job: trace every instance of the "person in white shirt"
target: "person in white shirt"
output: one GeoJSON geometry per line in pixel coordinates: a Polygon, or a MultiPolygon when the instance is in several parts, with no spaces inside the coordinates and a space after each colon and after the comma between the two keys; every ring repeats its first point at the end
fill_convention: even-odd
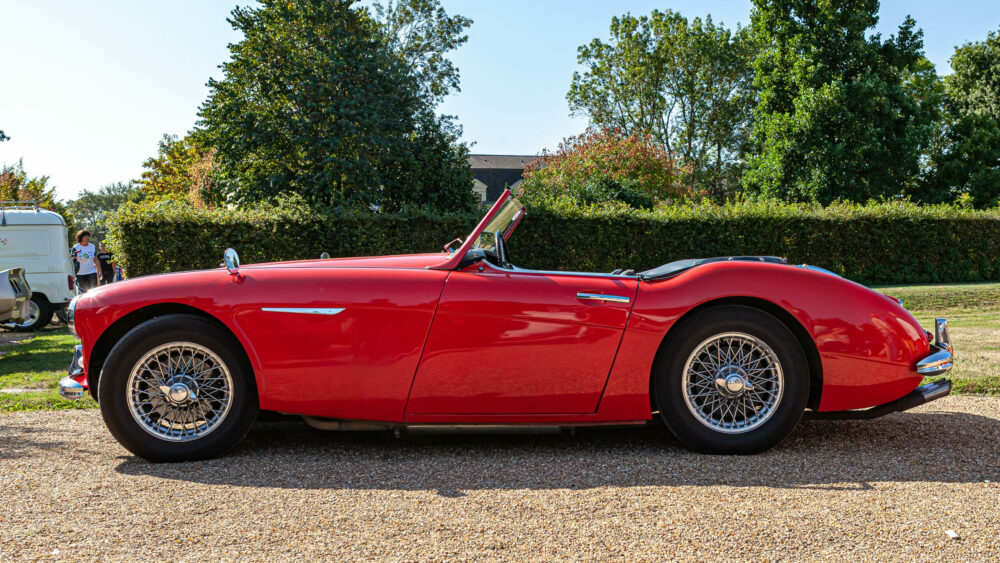
{"type": "Polygon", "coordinates": [[[73,246],[72,251],[73,256],[78,265],[77,276],[77,285],[84,292],[97,286],[101,270],[97,255],[97,249],[94,245],[90,244],[90,233],[86,230],[80,230],[76,236],[77,244],[73,246]]]}

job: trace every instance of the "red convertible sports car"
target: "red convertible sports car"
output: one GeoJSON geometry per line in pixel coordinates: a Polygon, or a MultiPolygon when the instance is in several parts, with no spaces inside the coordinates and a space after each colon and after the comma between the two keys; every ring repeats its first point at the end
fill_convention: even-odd
{"type": "Polygon", "coordinates": [[[219,269],[149,276],[105,286],[77,297],[68,308],[72,328],[82,341],[59,391],[66,398],[94,395],[109,431],[131,452],[153,461],[195,460],[218,455],[242,440],[260,410],[302,415],[313,426],[330,429],[399,428],[431,425],[533,425],[562,426],[646,424],[659,417],[682,443],[701,452],[745,454],[762,451],[784,438],[802,417],[869,418],[907,409],[949,394],[951,382],[940,380],[918,387],[924,377],[942,374],[952,367],[952,348],[945,319],[936,319],[933,334],[926,331],[896,300],[816,267],[791,265],[776,257],[734,257],[682,260],[637,273],[632,270],[597,273],[528,270],[513,266],[506,243],[526,211],[508,190],[467,237],[437,253],[378,257],[311,260],[242,266],[231,248],[219,269]]]}

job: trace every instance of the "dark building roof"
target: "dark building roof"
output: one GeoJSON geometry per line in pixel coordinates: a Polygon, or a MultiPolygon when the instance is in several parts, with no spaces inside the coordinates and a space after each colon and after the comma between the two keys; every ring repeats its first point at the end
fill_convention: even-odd
{"type": "Polygon", "coordinates": [[[527,155],[499,155],[477,154],[470,154],[468,158],[470,166],[474,169],[518,169],[523,170],[527,164],[529,164],[535,160],[537,156],[527,155]]]}
{"type": "Polygon", "coordinates": [[[499,155],[473,154],[468,156],[468,161],[473,171],[475,178],[487,186],[486,201],[496,201],[505,188],[512,186],[522,179],[522,175],[526,165],[534,161],[536,157],[529,155],[499,155]]]}

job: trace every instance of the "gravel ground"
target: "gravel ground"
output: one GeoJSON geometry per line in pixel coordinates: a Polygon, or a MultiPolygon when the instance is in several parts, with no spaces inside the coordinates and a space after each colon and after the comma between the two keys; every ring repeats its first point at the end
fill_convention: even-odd
{"type": "Polygon", "coordinates": [[[380,434],[321,433],[296,422],[261,422],[228,458],[205,462],[153,466],[130,455],[106,432],[97,411],[14,413],[0,416],[0,560],[17,559],[246,559],[309,558],[417,560],[438,559],[547,559],[598,560],[707,559],[996,560],[1000,553],[1000,398],[950,397],[910,412],[867,422],[807,422],[775,450],[753,457],[702,456],[686,451],[651,429],[581,431],[574,435],[407,435],[400,439],[380,434]]]}

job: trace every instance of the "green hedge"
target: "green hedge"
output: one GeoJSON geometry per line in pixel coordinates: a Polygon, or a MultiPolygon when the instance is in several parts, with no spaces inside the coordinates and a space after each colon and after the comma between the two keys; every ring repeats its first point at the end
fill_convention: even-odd
{"type": "MultiPolygon", "coordinates": [[[[779,255],[792,262],[818,265],[865,284],[991,281],[1000,280],[1000,212],[898,203],[820,207],[766,202],[724,205],[698,205],[671,207],[650,211],[611,206],[581,207],[566,203],[531,211],[510,242],[512,254],[519,267],[584,271],[610,271],[616,268],[647,269],[680,258],[732,255],[779,255]]],[[[332,256],[362,256],[439,250],[446,241],[467,234],[479,217],[468,215],[437,215],[420,210],[391,216],[353,213],[325,214],[294,204],[248,210],[200,210],[168,202],[152,205],[126,205],[108,221],[111,244],[129,276],[218,266],[225,247],[236,247],[244,263],[317,257],[326,250],[332,256]]]]}

